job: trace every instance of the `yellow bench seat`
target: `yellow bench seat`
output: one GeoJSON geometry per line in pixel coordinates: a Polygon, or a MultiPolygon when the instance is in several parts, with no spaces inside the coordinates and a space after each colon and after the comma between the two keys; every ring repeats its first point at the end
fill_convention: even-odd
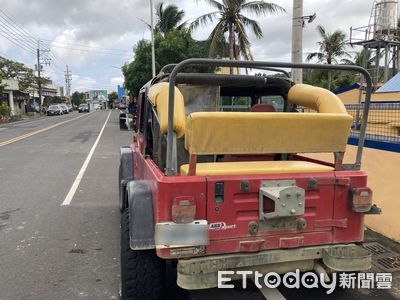
{"type": "MultiPolygon", "coordinates": [[[[241,162],[229,162],[207,163],[196,163],[196,175],[200,176],[215,175],[240,175],[263,174],[299,173],[327,172],[335,170],[333,167],[323,165],[311,162],[303,161],[245,161],[241,162]]],[[[180,167],[180,174],[184,176],[188,175],[189,168],[189,164],[185,164],[180,167]]]]}

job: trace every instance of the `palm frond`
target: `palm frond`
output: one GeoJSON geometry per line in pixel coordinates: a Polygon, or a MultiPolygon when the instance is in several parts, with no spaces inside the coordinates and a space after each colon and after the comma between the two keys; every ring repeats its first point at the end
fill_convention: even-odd
{"type": "Polygon", "coordinates": [[[241,23],[242,22],[244,26],[250,26],[253,32],[257,38],[262,38],[263,36],[262,30],[257,21],[250,19],[240,14],[239,13],[238,17],[241,23]]]}
{"type": "Polygon", "coordinates": [[[306,58],[306,61],[309,61],[315,58],[317,58],[318,61],[322,61],[324,57],[324,54],[320,52],[315,52],[308,54],[306,58]]]}
{"type": "Polygon", "coordinates": [[[326,37],[326,31],[324,27],[320,25],[318,25],[317,28],[317,30],[323,39],[326,39],[327,35],[326,37]]]}
{"type": "Polygon", "coordinates": [[[286,10],[282,7],[276,4],[263,1],[250,1],[252,2],[248,2],[241,5],[241,10],[246,11],[251,14],[253,14],[257,16],[263,16],[269,13],[273,13],[286,12],[286,10]]]}
{"type": "Polygon", "coordinates": [[[351,60],[344,58],[339,61],[343,64],[350,65],[356,65],[354,64],[356,63],[351,60]]]}
{"type": "MultiPolygon", "coordinates": [[[[219,2],[215,0],[202,0],[206,2],[211,6],[220,11],[223,11],[225,7],[224,5],[219,2]]],[[[196,4],[197,3],[201,0],[195,0],[196,4]]]]}
{"type": "Polygon", "coordinates": [[[210,58],[216,54],[222,54],[224,45],[226,44],[224,32],[224,24],[221,20],[214,28],[208,38],[209,42],[210,40],[209,53],[210,58]]]}
{"type": "Polygon", "coordinates": [[[214,12],[208,13],[197,18],[190,24],[189,29],[191,31],[192,31],[200,26],[202,26],[207,25],[213,21],[220,12],[216,11],[214,12]]]}
{"type": "Polygon", "coordinates": [[[240,54],[242,55],[245,60],[253,60],[253,57],[251,53],[250,46],[251,45],[248,39],[248,37],[244,27],[242,23],[240,22],[236,22],[235,24],[238,36],[238,42],[240,54]]]}

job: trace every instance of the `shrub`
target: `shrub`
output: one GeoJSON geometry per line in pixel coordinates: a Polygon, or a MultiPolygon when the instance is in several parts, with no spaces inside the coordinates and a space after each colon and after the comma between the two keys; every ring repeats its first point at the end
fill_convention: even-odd
{"type": "Polygon", "coordinates": [[[6,104],[4,103],[0,103],[0,116],[4,118],[5,116],[6,118],[10,117],[11,112],[11,108],[6,104]]]}

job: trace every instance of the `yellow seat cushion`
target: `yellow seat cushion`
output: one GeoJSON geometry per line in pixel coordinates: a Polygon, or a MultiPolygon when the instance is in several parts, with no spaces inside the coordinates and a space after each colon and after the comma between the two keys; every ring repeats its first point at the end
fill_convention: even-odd
{"type": "MultiPolygon", "coordinates": [[[[334,170],[333,167],[322,165],[316,163],[304,161],[245,161],[241,162],[229,162],[207,163],[196,163],[196,175],[200,176],[213,175],[242,175],[265,174],[297,173],[329,172],[334,170]]],[[[189,166],[188,164],[184,164],[180,168],[181,175],[185,176],[188,174],[189,166]]]]}
{"type": "MultiPolygon", "coordinates": [[[[167,133],[168,127],[168,110],[169,88],[169,83],[165,82],[161,82],[153,85],[149,88],[148,95],[150,101],[157,111],[157,115],[160,123],[160,129],[161,133],[167,133]]],[[[186,120],[186,116],[183,96],[177,87],[175,87],[174,104],[174,130],[178,138],[183,137],[185,133],[186,120]]]]}

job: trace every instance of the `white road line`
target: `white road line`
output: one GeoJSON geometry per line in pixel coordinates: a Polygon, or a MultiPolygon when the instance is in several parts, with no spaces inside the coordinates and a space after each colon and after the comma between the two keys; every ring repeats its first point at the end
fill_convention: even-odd
{"type": "Polygon", "coordinates": [[[90,151],[83,164],[78,174],[69,191],[61,206],[71,205],[70,204],[74,196],[83,176],[96,148],[108,121],[111,113],[111,110],[108,114],[107,118],[98,136],[90,151]]]}
{"type": "Polygon", "coordinates": [[[259,289],[260,291],[267,300],[287,300],[277,288],[274,288],[272,289],[265,286],[261,286],[263,287],[259,289]]]}

